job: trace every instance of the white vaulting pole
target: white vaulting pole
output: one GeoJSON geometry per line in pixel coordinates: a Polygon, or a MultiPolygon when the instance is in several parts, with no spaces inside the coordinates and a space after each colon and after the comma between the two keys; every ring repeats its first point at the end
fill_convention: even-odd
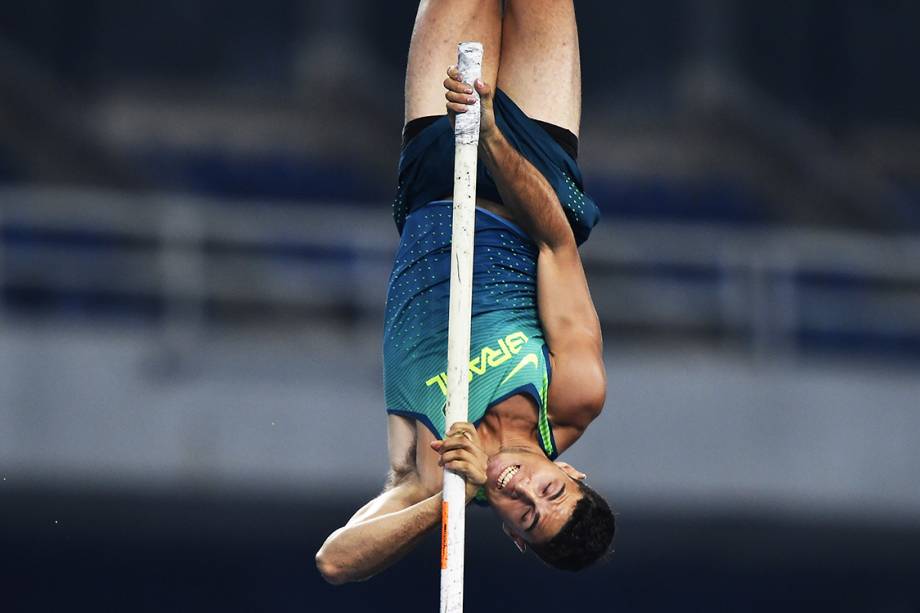
{"type": "MultiPolygon", "coordinates": [[[[480,105],[474,88],[477,103],[466,112],[457,115],[455,123],[455,152],[450,291],[448,334],[447,399],[445,422],[445,432],[457,421],[468,421],[470,338],[477,160],[480,123],[480,105]]],[[[465,519],[465,483],[462,477],[445,469],[443,479],[440,613],[458,613],[463,611],[463,586],[465,519]]],[[[458,67],[461,79],[470,86],[481,77],[483,46],[477,42],[465,42],[458,45],[458,67]]]]}

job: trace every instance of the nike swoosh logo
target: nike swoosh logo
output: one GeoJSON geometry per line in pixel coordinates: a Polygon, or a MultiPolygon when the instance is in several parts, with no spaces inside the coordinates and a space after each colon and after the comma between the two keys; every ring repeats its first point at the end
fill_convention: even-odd
{"type": "Polygon", "coordinates": [[[539,361],[536,353],[530,353],[521,359],[519,363],[515,367],[505,378],[500,384],[504,384],[514,376],[527,365],[532,365],[537,368],[539,367],[539,361]]]}

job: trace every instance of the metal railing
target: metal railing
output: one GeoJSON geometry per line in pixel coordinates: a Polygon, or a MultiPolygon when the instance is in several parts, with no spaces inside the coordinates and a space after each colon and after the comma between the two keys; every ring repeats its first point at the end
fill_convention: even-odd
{"type": "MultiPolygon", "coordinates": [[[[340,203],[281,204],[232,202],[187,196],[78,190],[2,189],[0,197],[0,286],[6,296],[38,291],[50,296],[101,292],[118,299],[146,298],[160,305],[161,321],[170,326],[204,326],[215,306],[232,313],[235,305],[258,305],[269,322],[273,311],[308,318],[335,316],[381,318],[392,255],[398,240],[387,206],[372,209],[340,203]]],[[[819,335],[841,339],[866,338],[886,339],[894,344],[920,339],[920,237],[895,237],[824,230],[638,222],[606,219],[595,231],[582,252],[600,318],[607,328],[643,330],[657,334],[698,333],[743,339],[757,352],[792,351],[803,337],[819,335]]]]}

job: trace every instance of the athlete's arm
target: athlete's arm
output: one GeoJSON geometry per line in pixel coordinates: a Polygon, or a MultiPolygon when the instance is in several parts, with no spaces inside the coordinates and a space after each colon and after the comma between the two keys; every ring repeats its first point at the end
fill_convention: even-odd
{"type": "Polygon", "coordinates": [[[366,579],[396,561],[410,549],[420,535],[427,531],[436,521],[438,507],[436,500],[429,500],[436,493],[423,490],[416,468],[416,449],[417,441],[416,426],[412,420],[391,414],[388,418],[388,443],[390,470],[384,491],[357,511],[345,525],[331,534],[316,555],[317,568],[328,582],[338,584],[366,579]]]}
{"type": "MultiPolygon", "coordinates": [[[[422,536],[441,523],[441,494],[423,486],[414,465],[414,441],[407,452],[391,471],[391,478],[385,491],[368,503],[352,516],[346,525],[331,534],[316,555],[316,565],[326,580],[334,584],[365,580],[396,562],[415,546],[422,536]]],[[[471,500],[479,486],[485,482],[485,454],[481,450],[475,431],[470,424],[456,424],[444,441],[436,441],[431,447],[438,453],[444,466],[464,476],[467,481],[467,501],[471,500]]],[[[408,419],[390,415],[391,457],[394,451],[392,442],[409,437],[408,428],[414,427],[408,419]]]]}
{"type": "Polygon", "coordinates": [[[553,377],[549,392],[549,405],[552,409],[555,438],[561,451],[576,441],[591,422],[599,415],[605,401],[606,377],[602,354],[602,337],[598,318],[590,293],[575,239],[557,196],[542,174],[506,140],[498,129],[480,140],[480,154],[493,178],[505,205],[538,247],[537,274],[537,300],[539,317],[553,361],[553,377]]]}
{"type": "MultiPolygon", "coordinates": [[[[519,224],[539,247],[555,250],[569,250],[576,247],[573,234],[555,192],[540,172],[507,141],[496,124],[493,109],[493,92],[491,86],[479,81],[474,85],[480,96],[481,110],[479,149],[479,157],[486,165],[495,182],[504,204],[512,214],[515,222],[519,224]]],[[[475,102],[470,86],[458,80],[459,76],[456,67],[448,68],[448,76],[443,83],[446,93],[448,115],[452,122],[457,113],[465,113],[475,102]]]]}
{"type": "MultiPolygon", "coordinates": [[[[589,290],[574,236],[555,192],[542,174],[508,142],[496,125],[492,108],[492,88],[480,82],[476,84],[482,107],[479,154],[488,169],[509,212],[538,246],[537,285],[538,310],[547,343],[554,358],[552,384],[549,391],[557,443],[562,450],[573,443],[602,409],[606,392],[606,377],[602,355],[602,338],[599,322],[589,290]]],[[[449,114],[464,112],[471,103],[468,86],[456,80],[456,69],[451,68],[444,83],[449,114]]]]}
{"type": "Polygon", "coordinates": [[[394,563],[414,547],[420,537],[439,524],[441,515],[441,493],[416,501],[416,484],[408,481],[384,492],[359,510],[344,527],[338,529],[329,536],[316,555],[317,568],[326,580],[333,584],[339,584],[367,579],[394,563]]]}

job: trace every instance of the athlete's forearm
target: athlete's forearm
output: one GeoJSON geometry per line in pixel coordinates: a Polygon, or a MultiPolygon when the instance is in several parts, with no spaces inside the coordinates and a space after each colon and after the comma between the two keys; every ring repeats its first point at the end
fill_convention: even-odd
{"type": "Polygon", "coordinates": [[[423,535],[440,524],[442,494],[438,493],[403,509],[343,527],[331,534],[316,555],[317,566],[328,582],[338,584],[368,579],[397,561],[415,546],[423,535]]]}
{"type": "Polygon", "coordinates": [[[497,128],[480,140],[479,155],[491,174],[504,203],[510,210],[515,220],[538,245],[555,249],[561,246],[574,245],[574,236],[555,192],[542,174],[507,141],[497,128]]]}

